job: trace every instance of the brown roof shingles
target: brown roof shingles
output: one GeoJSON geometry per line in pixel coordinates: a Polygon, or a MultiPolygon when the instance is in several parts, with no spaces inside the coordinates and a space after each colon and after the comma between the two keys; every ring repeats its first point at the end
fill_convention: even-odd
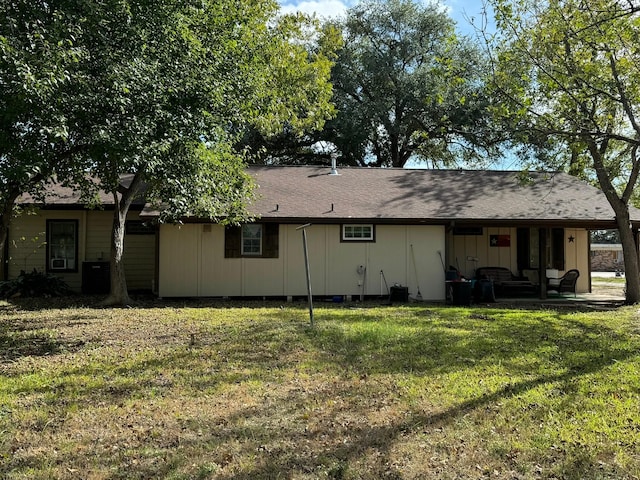
{"type": "MultiPolygon", "coordinates": [[[[265,219],[302,219],[314,221],[346,220],[417,221],[440,223],[447,221],[483,222],[500,221],[549,223],[570,221],[600,223],[613,222],[615,214],[600,190],[564,173],[528,173],[528,181],[522,182],[520,172],[502,171],[340,168],[338,176],[330,175],[329,167],[253,167],[249,169],[259,187],[257,191],[258,198],[251,207],[251,212],[265,219]]],[[[640,211],[632,208],[632,220],[640,222],[640,211]]]]}
{"type": "MultiPolygon", "coordinates": [[[[522,172],[481,170],[443,170],[364,168],[339,168],[339,175],[329,175],[331,168],[319,166],[251,166],[249,172],[257,182],[256,200],[248,207],[252,214],[263,219],[291,222],[375,221],[381,223],[421,223],[448,224],[452,222],[472,224],[546,224],[579,225],[588,228],[615,228],[613,210],[600,190],[568,174],[533,172],[527,173],[528,181],[522,182],[522,172]]],[[[79,196],[70,189],[58,185],[50,188],[46,207],[83,208],[79,196]]],[[[640,225],[640,210],[630,207],[632,222],[640,225]]],[[[113,197],[101,191],[101,199],[104,205],[113,205],[113,197]]],[[[148,217],[158,215],[156,210],[147,207],[143,215],[148,217]]],[[[22,203],[33,203],[33,199],[23,196],[22,203]]]]}

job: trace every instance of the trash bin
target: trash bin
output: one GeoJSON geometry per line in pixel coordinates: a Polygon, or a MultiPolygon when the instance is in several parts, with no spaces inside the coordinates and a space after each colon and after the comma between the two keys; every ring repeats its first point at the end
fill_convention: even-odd
{"type": "Polygon", "coordinates": [[[452,290],[452,305],[462,305],[467,306],[471,305],[472,299],[472,282],[464,281],[454,281],[450,283],[452,290]]]}
{"type": "Polygon", "coordinates": [[[392,302],[404,302],[404,303],[408,302],[408,287],[394,285],[390,287],[390,296],[389,301],[392,302]]]}
{"type": "Polygon", "coordinates": [[[83,262],[82,267],[82,280],[81,291],[85,294],[108,294],[110,290],[110,262],[83,262]]]}

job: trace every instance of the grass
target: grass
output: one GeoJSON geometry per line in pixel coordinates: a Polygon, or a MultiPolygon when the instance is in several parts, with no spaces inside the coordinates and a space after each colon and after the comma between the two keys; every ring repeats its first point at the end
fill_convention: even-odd
{"type": "Polygon", "coordinates": [[[97,309],[88,307],[31,309],[29,304],[0,304],[0,478],[175,479],[359,479],[363,478],[622,479],[640,478],[640,343],[637,307],[587,313],[559,310],[518,310],[502,308],[461,308],[419,305],[392,307],[369,305],[353,308],[335,306],[316,308],[316,328],[308,326],[308,312],[303,305],[254,304],[242,309],[228,304],[117,309],[97,309]]]}
{"type": "Polygon", "coordinates": [[[624,276],[620,276],[622,277],[592,277],[592,284],[595,286],[611,284],[625,284],[626,280],[624,276]]]}

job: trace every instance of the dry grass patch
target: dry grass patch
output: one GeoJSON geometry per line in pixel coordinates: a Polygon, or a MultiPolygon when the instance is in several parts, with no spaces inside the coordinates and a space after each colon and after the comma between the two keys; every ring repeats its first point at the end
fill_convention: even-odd
{"type": "Polygon", "coordinates": [[[316,328],[310,328],[304,306],[256,305],[244,308],[222,304],[192,308],[167,305],[131,309],[47,308],[1,304],[0,315],[0,478],[171,478],[262,479],[371,478],[638,478],[640,474],[639,349],[636,311],[631,308],[595,313],[413,306],[316,309],[316,328]]]}

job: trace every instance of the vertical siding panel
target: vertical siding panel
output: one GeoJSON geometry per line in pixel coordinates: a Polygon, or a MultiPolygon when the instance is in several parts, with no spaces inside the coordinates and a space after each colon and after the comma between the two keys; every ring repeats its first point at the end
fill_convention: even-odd
{"type": "Polygon", "coordinates": [[[424,300],[445,300],[445,276],[437,250],[444,252],[445,246],[445,226],[407,226],[406,253],[405,252],[408,275],[408,284],[410,294],[415,297],[419,286],[421,295],[424,300]],[[415,266],[411,253],[412,243],[414,248],[415,266]]]}
{"type": "Polygon", "coordinates": [[[8,240],[9,244],[8,269],[9,279],[19,276],[21,271],[30,272],[35,268],[40,271],[45,271],[46,251],[46,219],[40,214],[23,214],[13,221],[10,227],[8,240]]]}
{"type": "MultiPolygon", "coordinates": [[[[381,225],[376,228],[376,242],[370,245],[369,251],[370,253],[369,258],[368,274],[371,279],[371,284],[369,288],[372,293],[380,291],[380,272],[382,269],[389,288],[395,284],[408,286],[407,260],[406,255],[407,251],[406,246],[408,242],[407,237],[407,226],[391,226],[381,225]]],[[[383,295],[388,294],[385,288],[383,295]]]]}
{"type": "Polygon", "coordinates": [[[160,266],[159,295],[168,297],[191,296],[196,296],[198,292],[198,280],[197,276],[199,259],[198,236],[198,228],[194,225],[184,225],[180,227],[172,225],[160,225],[161,238],[160,247],[160,266]]]}

